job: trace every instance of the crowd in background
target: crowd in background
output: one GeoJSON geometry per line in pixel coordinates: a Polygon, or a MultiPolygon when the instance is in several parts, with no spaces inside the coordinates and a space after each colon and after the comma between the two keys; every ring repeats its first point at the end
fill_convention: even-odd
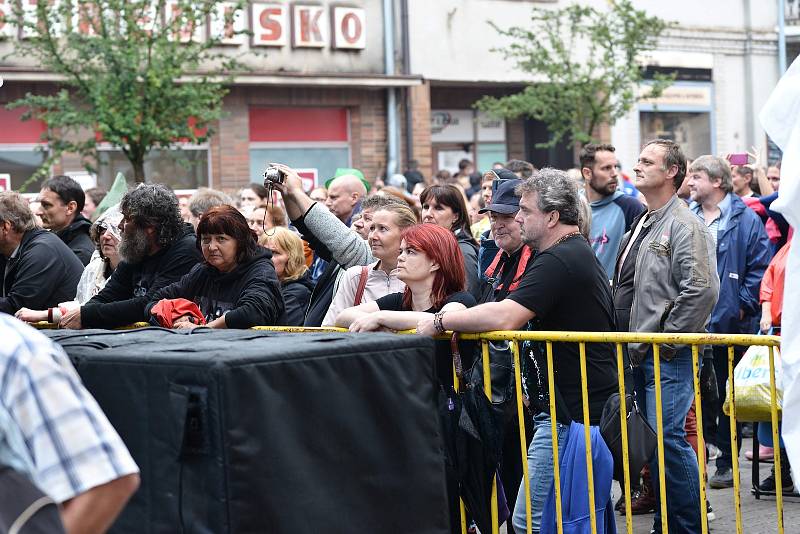
{"type": "MultiPolygon", "coordinates": [[[[676,143],[660,140],[646,144],[631,175],[623,174],[612,145],[587,145],[581,150],[579,167],[565,172],[514,159],[478,173],[470,160],[462,160],[455,175],[443,170],[425,178],[412,162],[407,173],[369,180],[357,169],[344,168],[309,192],[295,170],[283,164],[271,164],[281,178],[229,192],[203,188],[181,199],[161,184],[143,184],[125,191],[86,190],[66,175],[48,179],[32,202],[13,192],[0,192],[0,268],[4,272],[0,310],[29,323],[49,322],[64,328],[115,328],[142,321],[168,328],[247,328],[258,325],[341,326],[355,332],[417,328],[420,333],[528,329],[592,331],[698,332],[731,333],[780,332],[784,271],[792,233],[784,218],[770,209],[780,187],[780,165],[731,164],[727,158],[705,155],[688,162],[676,143]]],[[[676,532],[697,532],[699,520],[696,470],[696,421],[685,349],[663,349],[662,388],[676,399],[673,408],[664,412],[668,498],[676,532]]],[[[540,353],[529,345],[525,388],[533,427],[529,456],[535,533],[549,521],[543,503],[553,476],[548,466],[552,444],[540,353]]],[[[717,468],[709,483],[716,488],[733,486],[728,418],[721,410],[727,376],[727,352],[707,349],[703,362],[705,435],[717,468]]],[[[564,408],[557,425],[559,449],[569,440],[569,421],[582,421],[579,360],[574,347],[557,346],[555,375],[564,408]]],[[[589,351],[591,421],[596,425],[607,399],[616,389],[616,359],[610,347],[599,344],[589,351]]],[[[652,349],[631,345],[626,353],[630,386],[652,414],[652,349]]],[[[510,454],[500,473],[514,513],[508,531],[524,529],[525,505],[518,454],[510,454]]],[[[658,528],[658,489],[652,482],[658,465],[650,465],[635,483],[633,513],[655,513],[658,528]]],[[[437,347],[436,366],[439,383],[452,386],[450,345],[437,347]]],[[[788,459],[783,452],[783,472],[770,475],[761,489],[774,492],[776,475],[782,477],[784,491],[792,491],[788,459]]],[[[512,424],[506,434],[510,451],[519,444],[512,424]]],[[[771,443],[765,430],[765,449],[750,452],[769,459],[771,443]]],[[[473,364],[474,347],[463,348],[467,368],[473,364]]]]}

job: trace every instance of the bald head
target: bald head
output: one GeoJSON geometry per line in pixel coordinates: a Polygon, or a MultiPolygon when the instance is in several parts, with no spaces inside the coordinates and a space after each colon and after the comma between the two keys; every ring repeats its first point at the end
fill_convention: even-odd
{"type": "Polygon", "coordinates": [[[330,212],[345,223],[350,217],[359,200],[366,195],[366,188],[361,180],[357,177],[353,175],[343,175],[334,179],[330,184],[328,190],[328,196],[325,203],[330,212]]]}

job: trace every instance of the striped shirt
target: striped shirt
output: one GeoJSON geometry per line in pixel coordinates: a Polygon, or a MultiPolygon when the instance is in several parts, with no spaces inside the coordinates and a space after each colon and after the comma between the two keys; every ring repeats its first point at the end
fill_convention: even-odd
{"type": "Polygon", "coordinates": [[[92,396],[88,393],[64,351],[44,335],[10,316],[0,313],[0,395],[0,461],[28,475],[41,490],[60,503],[68,500],[90,489],[129,474],[137,473],[138,469],[122,441],[92,396]]]}

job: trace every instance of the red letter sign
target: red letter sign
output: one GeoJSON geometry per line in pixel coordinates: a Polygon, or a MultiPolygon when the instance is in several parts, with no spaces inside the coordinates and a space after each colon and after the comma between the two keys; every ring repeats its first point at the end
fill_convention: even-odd
{"type": "Polygon", "coordinates": [[[364,49],[366,44],[366,18],[364,9],[343,7],[333,7],[334,47],[340,49],[364,49]]]}
{"type": "Polygon", "coordinates": [[[288,45],[288,24],[287,9],[284,5],[278,4],[254,3],[251,10],[251,17],[253,28],[253,36],[251,46],[260,46],[280,47],[288,45]]]}

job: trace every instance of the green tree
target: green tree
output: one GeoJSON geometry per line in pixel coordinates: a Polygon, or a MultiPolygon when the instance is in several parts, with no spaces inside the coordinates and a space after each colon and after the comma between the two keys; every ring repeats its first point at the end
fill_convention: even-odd
{"type": "Polygon", "coordinates": [[[41,139],[48,144],[48,158],[31,180],[46,174],[53,163],[65,153],[79,153],[87,170],[96,172],[98,143],[102,142],[120,148],[132,165],[136,182],[145,182],[144,161],[150,149],[174,147],[178,141],[202,143],[214,133],[211,124],[221,116],[223,98],[233,75],[245,69],[235,52],[222,48],[223,39],[233,39],[246,32],[237,22],[242,15],[246,0],[241,0],[233,7],[218,0],[180,0],[174,3],[163,0],[38,0],[33,11],[25,12],[20,2],[15,9],[13,23],[21,27],[26,36],[16,43],[15,54],[35,59],[43,69],[55,74],[62,80],[55,94],[30,94],[9,104],[8,108],[25,107],[24,121],[33,117],[42,120],[48,126],[41,139]],[[205,31],[207,19],[216,22],[220,34],[197,38],[193,31],[205,31]]]}
{"type": "MultiPolygon", "coordinates": [[[[654,49],[658,38],[670,24],[641,10],[634,9],[630,0],[610,0],[608,9],[603,10],[573,4],[560,9],[532,8],[531,23],[523,27],[500,28],[489,22],[501,35],[512,38],[509,47],[496,50],[515,63],[517,68],[533,75],[536,81],[518,93],[502,97],[484,97],[476,103],[477,107],[494,115],[509,118],[525,116],[542,121],[547,125],[551,135],[550,141],[536,146],[550,147],[563,140],[571,146],[582,145],[592,141],[594,129],[606,120],[610,125],[630,111],[639,98],[639,89],[644,79],[644,71],[638,60],[642,53],[654,49]]],[[[657,74],[650,85],[650,92],[642,97],[658,97],[670,84],[675,76],[657,74]]]]}

